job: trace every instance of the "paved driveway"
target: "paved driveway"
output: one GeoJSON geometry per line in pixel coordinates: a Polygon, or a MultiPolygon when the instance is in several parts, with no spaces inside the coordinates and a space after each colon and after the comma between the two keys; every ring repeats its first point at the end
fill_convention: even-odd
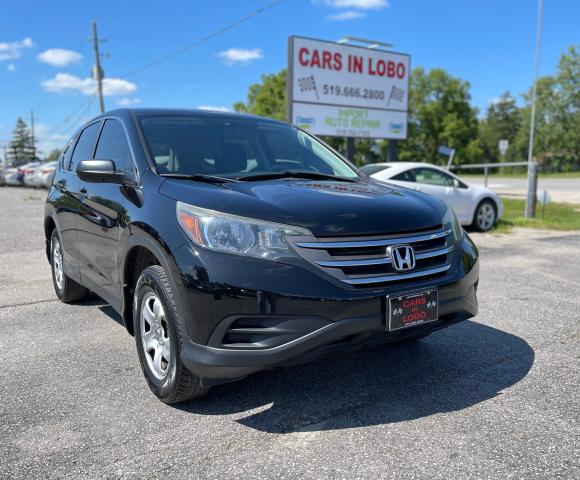
{"type": "MultiPolygon", "coordinates": [[[[572,203],[576,203],[580,204],[580,178],[566,178],[562,179],[554,178],[546,178],[540,177],[538,181],[538,193],[542,193],[545,189],[548,191],[553,201],[557,202],[572,203]]],[[[527,179],[494,177],[489,177],[488,187],[503,195],[509,195],[519,197],[525,197],[527,190],[527,179]]],[[[484,185],[484,177],[467,177],[468,182],[484,185]]]]}

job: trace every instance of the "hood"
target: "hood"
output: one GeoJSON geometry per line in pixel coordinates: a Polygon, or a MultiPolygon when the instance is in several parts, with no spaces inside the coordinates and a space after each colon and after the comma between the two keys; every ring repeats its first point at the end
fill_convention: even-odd
{"type": "Polygon", "coordinates": [[[442,202],[432,197],[400,187],[370,180],[358,182],[317,181],[288,179],[280,180],[236,182],[215,185],[184,180],[166,179],[160,186],[160,193],[171,198],[197,206],[236,215],[307,228],[316,236],[351,236],[396,233],[424,229],[440,225],[446,207],[442,202]]]}

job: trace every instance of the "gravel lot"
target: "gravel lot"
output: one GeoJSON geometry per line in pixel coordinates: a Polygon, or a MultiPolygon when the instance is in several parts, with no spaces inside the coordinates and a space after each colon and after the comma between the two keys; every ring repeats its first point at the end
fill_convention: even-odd
{"type": "Polygon", "coordinates": [[[0,473],[3,478],[309,478],[488,479],[580,478],[579,406],[580,234],[516,231],[509,235],[473,235],[481,250],[480,314],[476,319],[436,333],[412,346],[392,346],[331,358],[308,365],[257,374],[244,381],[214,388],[205,399],[175,407],[163,405],[149,392],[139,367],[133,341],[109,306],[94,296],[80,305],[65,305],[56,300],[43,247],[42,218],[45,192],[0,187],[0,473]]]}

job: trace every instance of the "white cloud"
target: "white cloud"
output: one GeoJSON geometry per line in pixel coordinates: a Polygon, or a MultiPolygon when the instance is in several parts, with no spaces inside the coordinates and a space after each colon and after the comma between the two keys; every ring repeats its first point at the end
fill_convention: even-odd
{"type": "Polygon", "coordinates": [[[231,48],[223,51],[217,55],[227,64],[232,65],[236,63],[241,64],[246,64],[251,62],[251,61],[264,58],[264,56],[261,49],[257,48],[251,49],[235,48],[231,48]]]}
{"type": "MultiPolygon", "coordinates": [[[[41,83],[43,88],[47,91],[56,92],[73,91],[77,91],[87,95],[93,95],[96,91],[96,81],[91,78],[82,78],[65,73],[57,73],[54,77],[41,83]]],[[[103,95],[108,96],[125,95],[133,93],[137,90],[137,86],[133,83],[123,79],[113,78],[103,78],[103,95]]]]}
{"type": "Polygon", "coordinates": [[[37,147],[43,157],[49,154],[53,149],[57,148],[62,150],[65,147],[70,135],[66,135],[54,133],[51,133],[52,126],[47,124],[37,123],[35,126],[35,134],[37,143],[37,147]]]}
{"type": "Polygon", "coordinates": [[[229,107],[223,106],[202,105],[201,106],[196,107],[200,110],[218,111],[223,112],[231,112],[231,110],[229,107]]]}
{"type": "Polygon", "coordinates": [[[333,21],[344,21],[356,19],[365,17],[367,13],[358,11],[351,10],[347,10],[342,12],[335,14],[327,16],[327,19],[333,21]]]}
{"type": "Polygon", "coordinates": [[[137,104],[141,102],[141,100],[137,98],[132,98],[124,97],[117,100],[117,104],[120,106],[126,107],[137,104]]]}
{"type": "Polygon", "coordinates": [[[16,71],[16,67],[15,64],[11,63],[10,62],[7,66],[7,71],[11,72],[15,72],[16,71]]]}
{"type": "Polygon", "coordinates": [[[38,60],[53,66],[63,67],[74,63],[78,63],[82,59],[82,55],[79,53],[74,51],[58,48],[52,48],[54,49],[49,49],[41,53],[37,56],[38,60]]]}
{"type": "Polygon", "coordinates": [[[34,45],[31,39],[28,37],[19,42],[0,42],[0,61],[13,60],[21,57],[23,50],[30,48],[34,45]]]}
{"type": "Polygon", "coordinates": [[[323,3],[329,6],[336,8],[353,8],[363,10],[377,10],[385,8],[389,6],[389,2],[386,0],[323,0],[323,3]]]}

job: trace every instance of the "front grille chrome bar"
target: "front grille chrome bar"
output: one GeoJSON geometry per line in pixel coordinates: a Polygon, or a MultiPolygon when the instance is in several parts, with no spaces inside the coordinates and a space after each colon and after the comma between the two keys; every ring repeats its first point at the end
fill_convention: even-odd
{"type": "MultiPolygon", "coordinates": [[[[348,260],[319,261],[315,261],[315,263],[323,267],[337,268],[362,266],[383,265],[391,264],[391,257],[384,257],[382,258],[348,260]]],[[[414,254],[417,261],[420,260],[449,254],[455,248],[452,246],[446,248],[424,252],[414,254]]]]}
{"type": "Polygon", "coordinates": [[[348,248],[376,247],[394,245],[401,245],[432,240],[450,235],[452,233],[452,229],[448,229],[439,232],[415,236],[401,237],[377,240],[345,241],[317,242],[297,242],[296,245],[303,248],[317,249],[348,248]]]}
{"type": "Polygon", "coordinates": [[[426,270],[416,271],[410,273],[402,274],[401,273],[383,276],[358,278],[343,279],[342,281],[352,285],[363,285],[399,281],[417,278],[442,273],[450,269],[451,265],[446,265],[426,270]]]}

